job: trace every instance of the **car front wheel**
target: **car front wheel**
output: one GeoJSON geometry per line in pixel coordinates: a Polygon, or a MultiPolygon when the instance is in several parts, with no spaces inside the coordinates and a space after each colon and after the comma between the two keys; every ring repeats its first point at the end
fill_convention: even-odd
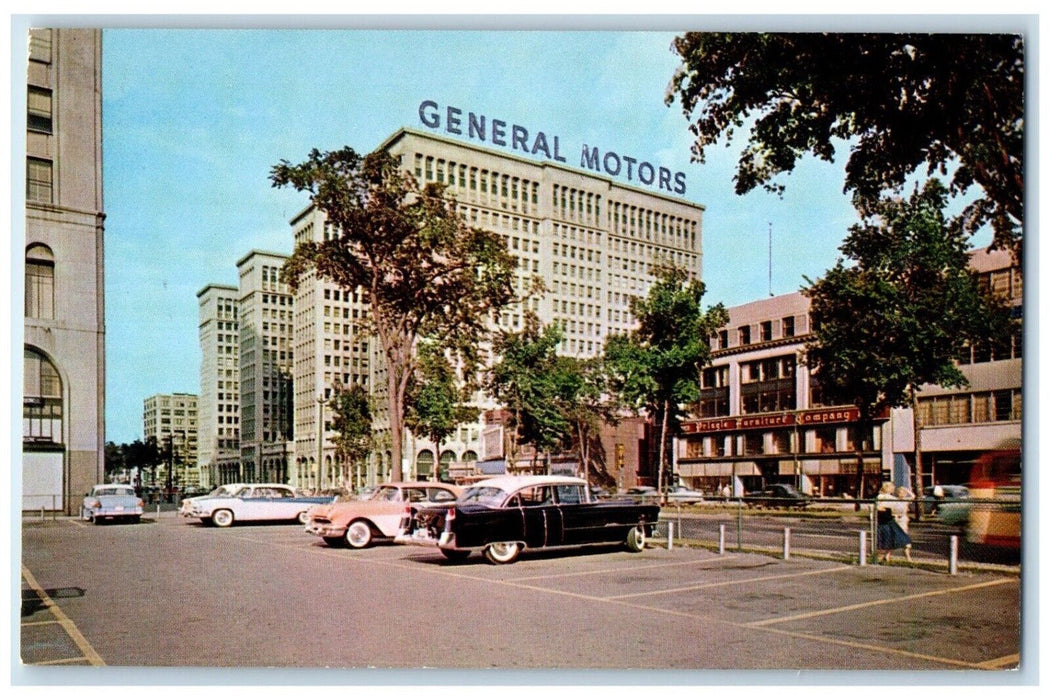
{"type": "Polygon", "coordinates": [[[222,528],[229,527],[234,523],[234,516],[231,510],[220,510],[213,513],[211,519],[214,525],[222,528]]]}
{"type": "Polygon", "coordinates": [[[629,551],[634,552],[641,552],[644,548],[646,539],[644,526],[640,524],[628,532],[626,540],[626,545],[629,551]]]}
{"type": "Polygon", "coordinates": [[[488,545],[484,551],[485,558],[492,564],[508,564],[514,562],[519,556],[521,549],[520,543],[515,542],[499,542],[488,545]]]}
{"type": "Polygon", "coordinates": [[[299,513],[297,517],[298,523],[304,525],[308,524],[310,519],[306,511],[302,511],[304,512],[299,513]]]}
{"type": "Polygon", "coordinates": [[[355,549],[359,549],[367,547],[371,544],[372,538],[372,533],[371,528],[367,522],[358,520],[350,524],[345,535],[345,539],[348,545],[355,549]]]}

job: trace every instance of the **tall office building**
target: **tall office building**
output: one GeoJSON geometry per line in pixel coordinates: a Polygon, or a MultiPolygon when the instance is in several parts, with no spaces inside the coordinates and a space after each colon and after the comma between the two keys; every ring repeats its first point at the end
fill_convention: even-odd
{"type": "Polygon", "coordinates": [[[81,496],[104,477],[105,355],[101,81],[102,39],[99,29],[35,29],[30,32],[27,83],[25,280],[23,418],[23,509],[48,508],[72,513],[78,510],[81,496]]]}
{"type": "Polygon", "coordinates": [[[199,338],[201,350],[200,388],[198,409],[199,437],[198,465],[202,486],[217,485],[237,480],[240,473],[240,382],[238,288],[231,286],[211,284],[197,292],[199,311],[199,338]]]}
{"type": "MultiPolygon", "coordinates": [[[[566,332],[561,354],[583,357],[600,354],[606,335],[632,328],[629,299],[646,293],[653,279],[651,265],[659,259],[674,263],[699,277],[702,269],[702,207],[682,199],[548,161],[532,160],[503,151],[420,131],[400,129],[380,145],[421,181],[444,182],[469,224],[499,233],[519,262],[518,281],[522,286],[535,274],[547,282],[548,294],[526,302],[544,323],[560,323],[566,332]]],[[[365,312],[353,295],[338,301],[347,307],[340,326],[333,320],[335,289],[306,278],[296,298],[296,461],[308,470],[328,456],[324,442],[317,439],[318,397],[323,397],[336,376],[354,377],[344,361],[368,362],[373,382],[382,364],[353,329],[354,314],[365,312]],[[341,341],[343,366],[320,366],[341,341]]],[[[483,423],[463,427],[436,456],[432,444],[407,436],[405,475],[429,475],[435,464],[481,458],[483,423]]],[[[291,222],[296,240],[311,235],[315,241],[330,234],[320,214],[308,208],[291,222]]],[[[507,330],[520,330],[524,324],[523,308],[506,309],[499,323],[507,330]]],[[[380,450],[379,477],[389,469],[380,450]]]]}
{"type": "Polygon", "coordinates": [[[287,256],[259,251],[252,251],[237,262],[239,281],[237,311],[239,319],[240,436],[240,454],[241,476],[245,481],[284,482],[289,478],[289,463],[292,458],[292,360],[293,299],[286,284],[280,281],[280,270],[287,256]]]}
{"type": "MultiPolygon", "coordinates": [[[[355,485],[366,479],[377,481],[377,461],[373,461],[366,470],[360,465],[343,464],[337,459],[329,428],[331,424],[331,410],[327,405],[337,384],[345,387],[355,384],[370,388],[384,384],[375,373],[379,363],[375,361],[373,344],[361,330],[361,323],[367,311],[358,292],[342,290],[308,272],[301,281],[294,296],[294,309],[292,322],[294,459],[290,471],[290,481],[299,487],[318,489],[355,485]]],[[[310,206],[291,221],[295,244],[307,241],[323,241],[334,235],[321,213],[310,206]]],[[[381,465],[381,450],[376,458],[381,465]]]]}
{"type": "Polygon", "coordinates": [[[198,433],[198,397],[190,393],[156,394],[145,399],[143,413],[143,433],[145,440],[153,440],[166,458],[153,476],[158,487],[173,487],[200,486],[200,477],[197,467],[198,433]]]}

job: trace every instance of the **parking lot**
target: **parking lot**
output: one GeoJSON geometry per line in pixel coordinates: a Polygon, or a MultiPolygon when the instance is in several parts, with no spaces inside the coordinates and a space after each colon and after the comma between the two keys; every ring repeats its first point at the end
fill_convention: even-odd
{"type": "MultiPolygon", "coordinates": [[[[655,541],[639,555],[616,548],[526,555],[513,565],[492,567],[477,556],[456,564],[431,549],[383,545],[361,551],[330,548],[293,525],[236,526],[222,531],[163,512],[136,525],[90,526],[72,518],[23,522],[21,653],[27,670],[74,666],[339,669],[595,669],[687,672],[686,681],[722,670],[1000,671],[1021,666],[1021,589],[1019,576],[1001,572],[962,572],[954,576],[919,568],[877,566],[746,552],[725,553],[655,541]]],[[[1007,683],[1014,674],[997,674],[996,682],[1007,683]]]]}

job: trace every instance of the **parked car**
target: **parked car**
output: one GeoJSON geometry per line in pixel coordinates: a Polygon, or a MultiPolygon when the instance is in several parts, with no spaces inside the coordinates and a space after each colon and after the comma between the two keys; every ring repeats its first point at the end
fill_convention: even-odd
{"type": "Polygon", "coordinates": [[[308,511],[312,506],[334,502],[335,496],[303,496],[286,484],[246,484],[233,493],[205,497],[194,501],[191,506],[191,517],[199,518],[203,524],[227,527],[242,521],[297,521],[302,524],[306,523],[308,511]]]}
{"type": "Polygon", "coordinates": [[[922,509],[924,515],[934,516],[942,522],[949,525],[964,525],[968,522],[971,508],[970,493],[967,486],[959,485],[936,485],[923,488],[922,509]]]}
{"type": "Polygon", "coordinates": [[[744,500],[749,506],[770,507],[806,508],[810,501],[810,497],[789,484],[771,484],[760,490],[747,495],[744,500]]]}
{"type": "Polygon", "coordinates": [[[639,502],[656,501],[659,497],[659,493],[654,487],[648,486],[635,486],[627,489],[623,494],[626,498],[639,502]]]}
{"type": "Polygon", "coordinates": [[[436,547],[451,560],[465,559],[472,551],[480,551],[491,564],[506,564],[515,561],[523,550],[564,547],[603,543],[623,543],[630,551],[641,552],[659,516],[660,506],[629,501],[599,501],[591,496],[585,480],[573,477],[552,476],[502,476],[481,481],[468,488],[456,502],[447,506],[428,507],[405,513],[395,542],[436,547]]]}
{"type": "Polygon", "coordinates": [[[699,503],[704,500],[702,493],[688,488],[682,485],[671,486],[667,494],[667,502],[674,504],[691,505],[699,503]]]}
{"type": "Polygon", "coordinates": [[[392,538],[396,535],[407,503],[414,508],[454,502],[463,490],[459,487],[449,484],[430,482],[395,482],[379,486],[368,498],[361,500],[347,500],[313,507],[309,512],[305,532],[321,537],[330,547],[344,544],[356,549],[367,547],[377,538],[392,538]]]}
{"type": "Polygon", "coordinates": [[[133,487],[127,484],[101,484],[93,486],[92,490],[84,497],[80,514],[81,519],[97,524],[105,520],[127,520],[133,522],[139,522],[144,508],[144,502],[136,493],[133,487]]]}
{"type": "Polygon", "coordinates": [[[225,496],[231,495],[245,486],[243,483],[232,483],[218,486],[211,491],[203,495],[184,498],[180,501],[179,515],[183,517],[196,517],[192,515],[192,507],[195,502],[203,498],[225,496]]]}

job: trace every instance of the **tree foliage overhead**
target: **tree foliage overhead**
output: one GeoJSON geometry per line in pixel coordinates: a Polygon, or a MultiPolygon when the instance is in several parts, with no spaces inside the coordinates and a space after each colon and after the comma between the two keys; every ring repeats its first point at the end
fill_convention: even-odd
{"type": "Polygon", "coordinates": [[[945,221],[946,187],[933,179],[906,200],[884,199],[861,224],[853,226],[840,249],[852,262],[841,261],[802,291],[810,298],[814,338],[806,346],[806,358],[826,399],[835,403],[857,405],[865,425],[884,408],[909,406],[919,385],[963,386],[968,382],[954,362],[966,344],[1011,335],[1009,313],[1003,301],[983,294],[969,265],[968,236],[945,221]]]}
{"type": "Polygon", "coordinates": [[[647,410],[661,426],[658,485],[662,486],[668,430],[677,426],[682,405],[695,401],[698,395],[701,369],[709,363],[711,354],[709,339],[720,327],[728,323],[728,314],[721,303],[703,311],[701,302],[707,288],[700,280],[690,278],[684,269],[665,263],[656,263],[652,271],[655,280],[645,298],[633,297],[629,308],[638,325],[629,334],[611,334],[606,340],[604,359],[610,390],[632,410],[647,410]]]}
{"type": "Polygon", "coordinates": [[[275,188],[287,186],[309,193],[312,204],[324,213],[331,236],[299,243],[284,267],[284,277],[295,290],[308,271],[349,291],[360,289],[369,310],[369,329],[378,339],[386,361],[393,479],[401,479],[405,392],[416,365],[416,341],[424,336],[465,357],[474,357],[479,339],[485,336],[498,311],[514,301],[515,259],[508,253],[503,239],[496,234],[468,226],[457,212],[455,201],[446,196],[444,184],[428,183],[422,186],[388,152],[378,151],[362,157],[349,147],[330,152],[312,151],[304,162],[294,165],[282,160],[269,175],[275,188]]]}
{"type": "Polygon", "coordinates": [[[888,191],[898,190],[912,174],[946,174],[955,167],[949,186],[952,196],[978,184],[985,195],[969,205],[963,215],[964,227],[971,233],[990,221],[997,245],[1019,249],[1023,216],[1024,174],[1024,37],[1010,34],[802,33],[693,33],[678,36],[672,46],[683,62],[669,84],[667,103],[678,99],[695,135],[693,156],[702,163],[706,149],[753,118],[748,144],[739,157],[735,182],[738,195],[759,186],[781,193],[776,177],[792,170],[803,153],[831,162],[837,139],[851,143],[844,186],[862,213],[888,191]]]}

